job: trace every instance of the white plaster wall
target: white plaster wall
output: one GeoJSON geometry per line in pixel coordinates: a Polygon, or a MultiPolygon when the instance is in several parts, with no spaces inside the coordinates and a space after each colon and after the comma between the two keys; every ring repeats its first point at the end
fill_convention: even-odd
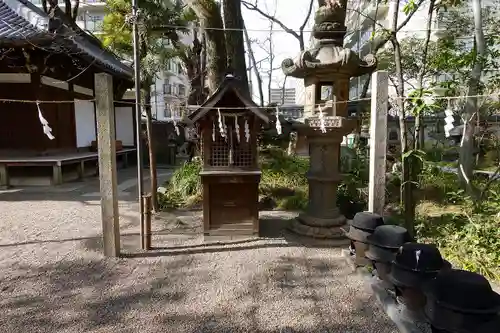
{"type": "Polygon", "coordinates": [[[82,100],[75,99],[75,118],[76,130],[77,148],[91,146],[91,142],[96,140],[96,129],[95,125],[96,123],[94,109],[94,102],[90,101],[82,100]]]}
{"type": "Polygon", "coordinates": [[[115,107],[115,118],[116,136],[116,140],[122,141],[122,146],[134,146],[134,125],[132,109],[131,107],[115,107]]]}

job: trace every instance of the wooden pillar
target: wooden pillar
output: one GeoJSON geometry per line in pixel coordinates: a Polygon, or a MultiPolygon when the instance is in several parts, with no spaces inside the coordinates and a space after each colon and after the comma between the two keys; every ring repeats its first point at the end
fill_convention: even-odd
{"type": "Polygon", "coordinates": [[[372,74],[371,114],[370,123],[370,147],[369,186],[369,198],[368,211],[382,215],[384,210],[385,202],[386,167],[387,137],[387,122],[388,100],[388,72],[384,71],[377,71],[372,74]]]}
{"type": "Polygon", "coordinates": [[[58,164],[53,165],[53,185],[61,185],[63,181],[62,176],[62,167],[60,162],[56,163],[58,164]]]}
{"type": "Polygon", "coordinates": [[[81,181],[85,176],[85,161],[83,160],[77,164],[77,169],[78,177],[81,181]]]}
{"type": "Polygon", "coordinates": [[[112,78],[109,74],[103,73],[95,74],[95,90],[98,152],[101,201],[101,208],[103,232],[103,239],[104,255],[112,257],[120,256],[120,249],[119,213],[118,209],[117,188],[116,154],[115,139],[115,124],[113,94],[113,85],[112,78]]]}
{"type": "Polygon", "coordinates": [[[6,164],[0,164],[0,188],[8,188],[10,184],[9,185],[9,181],[8,168],[6,164]]]}
{"type": "Polygon", "coordinates": [[[152,243],[151,239],[152,237],[151,232],[152,204],[152,198],[151,194],[147,194],[142,197],[144,208],[144,227],[143,240],[142,242],[143,246],[143,250],[151,250],[151,243],[152,243]]]}
{"type": "Polygon", "coordinates": [[[122,162],[124,170],[126,168],[128,168],[128,152],[124,152],[122,156],[123,156],[122,162]]]}

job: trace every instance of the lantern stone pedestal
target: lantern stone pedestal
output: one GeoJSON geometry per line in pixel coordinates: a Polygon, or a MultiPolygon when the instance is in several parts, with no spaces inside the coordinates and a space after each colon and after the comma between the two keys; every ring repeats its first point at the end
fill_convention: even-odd
{"type": "Polygon", "coordinates": [[[358,121],[348,118],[347,105],[350,78],[366,75],[374,71],[377,65],[376,58],[372,55],[368,55],[362,59],[353,51],[343,47],[346,30],[345,24],[347,0],[322,2],[316,12],[313,33],[316,43],[313,47],[300,53],[296,59],[285,59],[282,64],[282,69],[285,75],[303,79],[305,87],[304,117],[296,128],[298,133],[297,149],[300,143],[307,142],[310,160],[310,168],[307,174],[309,185],[309,199],[307,211],[300,215],[292,224],[291,228],[296,234],[325,239],[344,239],[341,228],[347,221],[336,206],[337,188],[341,180],[339,170],[340,146],[344,136],[352,132],[358,121]]]}
{"type": "MultiPolygon", "coordinates": [[[[338,116],[325,116],[322,120],[317,117],[308,119],[304,124],[296,125],[299,135],[307,136],[307,141],[309,145],[310,167],[306,175],[309,183],[309,199],[307,211],[299,215],[297,219],[292,221],[291,230],[300,235],[317,238],[328,239],[339,239],[344,238],[342,228],[346,223],[346,219],[340,212],[336,204],[338,184],[342,181],[339,168],[340,148],[343,136],[351,132],[357,124],[356,120],[338,116]],[[322,132],[322,121],[325,127],[322,132]]],[[[322,110],[327,112],[333,108],[331,106],[322,110]]]]}

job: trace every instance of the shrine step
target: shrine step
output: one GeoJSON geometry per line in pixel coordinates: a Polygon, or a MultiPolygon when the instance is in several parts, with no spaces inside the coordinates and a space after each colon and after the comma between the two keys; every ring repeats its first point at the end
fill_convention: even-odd
{"type": "Polygon", "coordinates": [[[253,227],[253,223],[237,223],[235,224],[225,224],[212,226],[208,232],[209,235],[254,235],[253,227]]]}

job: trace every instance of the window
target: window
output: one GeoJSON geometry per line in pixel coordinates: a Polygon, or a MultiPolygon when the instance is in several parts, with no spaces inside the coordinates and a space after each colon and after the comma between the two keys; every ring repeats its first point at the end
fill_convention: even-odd
{"type": "Polygon", "coordinates": [[[393,130],[392,129],[389,133],[388,138],[388,140],[393,141],[397,141],[398,139],[398,135],[397,131],[393,130]]]}
{"type": "Polygon", "coordinates": [[[164,112],[164,117],[167,118],[171,118],[172,116],[171,111],[169,107],[165,107],[164,112]]]}
{"type": "Polygon", "coordinates": [[[244,120],[239,118],[240,134],[240,139],[238,142],[234,124],[234,118],[228,116],[229,120],[226,120],[226,125],[228,138],[223,138],[218,131],[218,127],[216,130],[215,141],[212,142],[210,156],[209,165],[215,167],[251,167],[254,163],[254,158],[251,147],[251,141],[247,142],[245,138],[243,129],[244,127],[244,120]]]}
{"type": "Polygon", "coordinates": [[[77,26],[84,30],[85,30],[85,17],[82,15],[78,15],[76,19],[76,22],[77,26]]]}
{"type": "Polygon", "coordinates": [[[371,36],[371,32],[372,31],[368,30],[362,33],[360,37],[360,42],[361,46],[365,45],[369,40],[370,42],[371,36]]]}
{"type": "Polygon", "coordinates": [[[178,87],[178,95],[182,97],[184,97],[186,94],[186,87],[184,85],[180,84],[178,87]]]}
{"type": "Polygon", "coordinates": [[[320,83],[319,87],[317,87],[316,95],[316,99],[323,102],[334,99],[333,98],[333,85],[328,83],[320,83]]]}
{"type": "Polygon", "coordinates": [[[164,94],[172,94],[172,85],[170,84],[164,84],[164,94]]]}
{"type": "Polygon", "coordinates": [[[87,16],[86,29],[92,32],[98,32],[102,30],[102,26],[104,18],[104,15],[89,15],[87,16]]]}

